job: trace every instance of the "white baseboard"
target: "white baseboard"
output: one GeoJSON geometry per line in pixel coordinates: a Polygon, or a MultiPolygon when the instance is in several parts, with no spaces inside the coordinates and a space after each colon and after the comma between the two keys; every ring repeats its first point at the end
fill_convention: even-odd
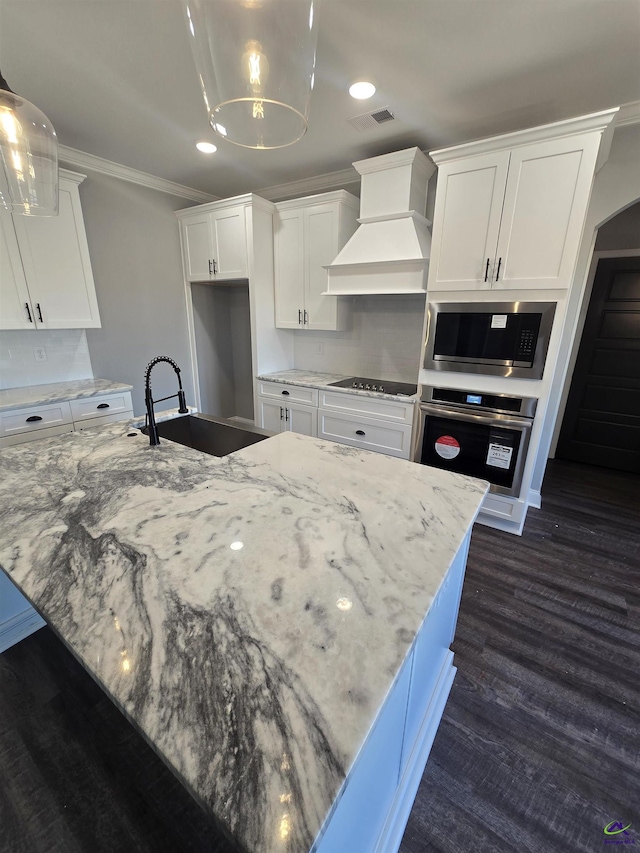
{"type": "Polygon", "coordinates": [[[0,653],[5,651],[28,636],[47,624],[38,613],[30,606],[28,609],[17,614],[4,622],[0,623],[0,653]]]}

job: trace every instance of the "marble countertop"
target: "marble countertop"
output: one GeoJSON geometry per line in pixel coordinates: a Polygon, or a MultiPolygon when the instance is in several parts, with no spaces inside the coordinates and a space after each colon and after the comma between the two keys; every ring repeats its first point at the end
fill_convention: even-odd
{"type": "Polygon", "coordinates": [[[152,449],[144,436],[121,423],[39,441],[37,455],[29,444],[0,450],[0,565],[196,797],[243,850],[253,853],[306,853],[312,845],[366,737],[461,542],[481,504],[487,484],[471,478],[292,433],[284,433],[219,459],[164,440],[152,449]]]}
{"type": "MultiPolygon", "coordinates": [[[[256,377],[260,380],[283,383],[321,389],[325,389],[334,382],[343,380],[352,377],[348,374],[325,373],[292,369],[268,374],[261,374],[256,377]]],[[[331,387],[331,391],[392,400],[400,400],[411,403],[415,403],[418,395],[407,396],[376,392],[360,389],[331,387]]]]}
{"type": "Polygon", "coordinates": [[[131,385],[98,378],[20,387],[10,389],[0,390],[0,411],[16,409],[35,405],[60,402],[64,401],[127,391],[133,389],[131,385]]]}

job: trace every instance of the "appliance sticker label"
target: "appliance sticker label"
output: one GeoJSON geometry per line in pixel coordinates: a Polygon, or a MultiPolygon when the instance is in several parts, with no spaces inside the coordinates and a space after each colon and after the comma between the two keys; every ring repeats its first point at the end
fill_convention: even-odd
{"type": "Polygon", "coordinates": [[[447,435],[443,435],[438,438],[435,443],[435,449],[438,455],[444,459],[453,459],[459,455],[460,451],[460,444],[453,436],[447,435]]]}
{"type": "Polygon", "coordinates": [[[489,445],[486,463],[487,465],[499,468],[508,469],[510,466],[513,450],[513,448],[505,445],[490,443],[489,445]]]}
{"type": "Polygon", "coordinates": [[[502,329],[506,328],[507,324],[507,314],[493,314],[491,320],[491,329],[502,329]]]}

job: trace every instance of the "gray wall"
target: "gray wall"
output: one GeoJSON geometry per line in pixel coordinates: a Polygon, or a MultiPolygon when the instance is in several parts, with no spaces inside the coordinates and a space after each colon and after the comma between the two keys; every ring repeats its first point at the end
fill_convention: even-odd
{"type": "Polygon", "coordinates": [[[640,202],[637,202],[624,210],[605,223],[598,231],[595,247],[595,251],[606,251],[636,249],[640,248],[640,202]]]}
{"type": "Polygon", "coordinates": [[[227,417],[238,416],[253,420],[253,399],[251,353],[251,340],[248,286],[228,286],[194,283],[191,287],[192,293],[194,324],[202,412],[215,416],[227,417]]]}
{"type": "MultiPolygon", "coordinates": [[[[194,403],[193,382],[190,360],[178,223],[173,211],[192,205],[187,200],[87,170],[88,176],[79,188],[102,324],[102,328],[86,330],[94,376],[130,383],[133,387],[134,413],[144,414],[144,369],[155,355],[170,355],[181,368],[188,403],[194,403]]],[[[159,365],[153,372],[153,393],[158,398],[173,393],[176,389],[174,373],[168,365],[159,365]]],[[[159,405],[158,409],[174,407],[178,401],[168,401],[159,405]]]]}

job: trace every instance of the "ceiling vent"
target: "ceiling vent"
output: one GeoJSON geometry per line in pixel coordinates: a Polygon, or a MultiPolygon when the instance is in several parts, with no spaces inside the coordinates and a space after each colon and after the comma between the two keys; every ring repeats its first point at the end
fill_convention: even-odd
{"type": "Polygon", "coordinates": [[[374,128],[382,124],[395,120],[395,115],[391,112],[390,107],[386,106],[375,110],[372,112],[360,115],[347,119],[347,120],[357,131],[363,131],[374,128]]]}

